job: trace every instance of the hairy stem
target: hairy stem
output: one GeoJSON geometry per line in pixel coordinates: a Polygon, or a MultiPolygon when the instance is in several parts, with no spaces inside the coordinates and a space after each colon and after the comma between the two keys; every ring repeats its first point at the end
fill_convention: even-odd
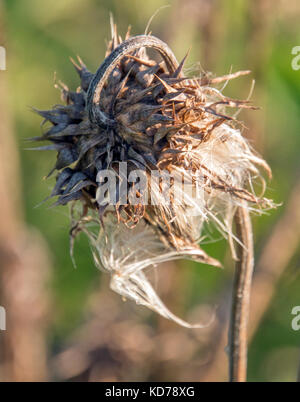
{"type": "Polygon", "coordinates": [[[236,229],[238,238],[241,240],[242,245],[238,245],[237,253],[238,259],[236,263],[232,302],[232,308],[229,331],[229,378],[231,382],[244,382],[247,378],[247,330],[249,313],[251,286],[254,262],[253,251],[253,238],[251,220],[246,206],[242,206],[238,208],[236,215],[236,229]]]}

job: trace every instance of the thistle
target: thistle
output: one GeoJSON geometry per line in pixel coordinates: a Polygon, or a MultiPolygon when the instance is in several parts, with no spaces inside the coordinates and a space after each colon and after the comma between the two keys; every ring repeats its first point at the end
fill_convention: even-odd
{"type": "Polygon", "coordinates": [[[246,101],[234,100],[223,95],[214,85],[248,73],[243,71],[214,79],[207,74],[195,79],[186,77],[183,70],[186,57],[179,63],[167,45],[151,35],[131,36],[128,30],[124,42],[113,23],[111,40],[108,46],[104,61],[95,74],[91,73],[80,59],[72,61],[80,77],[80,87],[74,92],[60,82],[63,104],[46,111],[36,110],[51,125],[42,136],[34,140],[50,140],[51,144],[37,149],[57,150],[57,162],[50,174],[57,170],[56,182],[50,197],[57,197],[56,205],[72,204],[71,244],[79,232],[84,231],[89,237],[97,266],[111,274],[111,288],[126,298],[131,299],[182,325],[200,327],[201,324],[191,325],[172,314],[160,300],[147,278],[145,269],[168,260],[185,258],[220,267],[219,262],[205,253],[199,245],[203,236],[203,224],[212,222],[228,240],[234,256],[234,238],[238,241],[232,231],[232,221],[237,208],[242,206],[259,211],[272,205],[271,201],[255,195],[252,183],[259,180],[264,183],[260,170],[265,169],[270,176],[270,170],[265,161],[255,154],[240,132],[240,125],[228,109],[254,108],[246,101]],[[98,179],[102,172],[111,172],[116,179],[115,193],[107,192],[107,181],[98,179]],[[146,185],[131,179],[135,170],[143,171],[146,185]],[[148,48],[154,49],[161,57],[160,61],[153,60],[147,53],[148,48]],[[170,178],[170,186],[164,187],[164,174],[170,178]],[[150,179],[154,172],[160,177],[155,183],[150,179]],[[122,164],[126,164],[126,172],[121,171],[122,164]]]}

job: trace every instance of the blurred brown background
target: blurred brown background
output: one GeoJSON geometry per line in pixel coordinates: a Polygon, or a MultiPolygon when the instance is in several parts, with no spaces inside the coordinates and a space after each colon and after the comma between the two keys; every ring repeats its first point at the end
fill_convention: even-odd
{"type": "Polygon", "coordinates": [[[69,254],[69,231],[68,209],[64,207],[50,209],[48,204],[35,208],[48,194],[54,179],[42,180],[52,167],[55,156],[50,152],[32,152],[23,150],[28,146],[24,139],[41,134],[40,119],[30,111],[30,105],[43,109],[60,102],[60,94],[54,87],[54,74],[74,90],[79,82],[69,57],[79,54],[90,69],[94,72],[105,56],[105,41],[110,38],[109,12],[113,13],[122,36],[131,24],[133,34],[143,33],[149,19],[160,6],[170,5],[160,11],[151,24],[151,31],[170,45],[180,60],[191,47],[186,67],[192,74],[202,69],[221,76],[232,71],[251,69],[253,74],[228,83],[224,94],[238,98],[247,98],[253,77],[256,81],[252,101],[262,109],[243,112],[239,117],[249,128],[243,132],[270,164],[275,178],[268,185],[267,196],[284,205],[260,217],[254,217],[256,260],[250,324],[249,381],[296,381],[299,362],[300,331],[294,331],[291,326],[293,306],[300,305],[299,245],[300,225],[300,177],[299,173],[300,123],[300,70],[292,69],[292,49],[300,44],[300,4],[298,0],[196,0],[174,1],[151,0],[144,2],[136,0],[58,0],[46,3],[36,0],[0,0],[0,46],[6,47],[6,71],[0,71],[0,304],[6,309],[6,331],[0,331],[0,380],[66,381],[70,380],[181,381],[227,380],[227,368],[225,346],[233,266],[226,243],[212,229],[210,236],[214,240],[203,246],[210,254],[224,262],[225,269],[221,270],[188,262],[168,263],[157,270],[157,291],[172,311],[190,321],[206,320],[216,306],[217,318],[208,329],[186,330],[130,302],[124,302],[109,289],[109,278],[97,270],[93,264],[87,240],[82,236],[75,246],[77,269],[73,267],[69,254]]]}

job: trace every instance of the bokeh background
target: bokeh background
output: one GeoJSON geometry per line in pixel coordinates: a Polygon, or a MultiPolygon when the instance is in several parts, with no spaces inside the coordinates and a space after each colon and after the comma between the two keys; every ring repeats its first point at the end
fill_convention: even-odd
{"type": "Polygon", "coordinates": [[[224,262],[224,270],[188,262],[169,263],[157,269],[157,290],[168,307],[187,321],[207,320],[216,307],[217,317],[212,325],[202,330],[184,329],[131,302],[125,302],[109,289],[109,278],[97,270],[93,263],[87,239],[82,235],[75,245],[76,269],[69,255],[69,213],[67,207],[50,208],[50,203],[36,206],[48,195],[55,179],[43,180],[54,164],[55,156],[51,151],[39,152],[26,151],[26,138],[41,135],[40,118],[31,111],[31,105],[44,110],[60,101],[60,93],[54,86],[55,79],[61,80],[74,90],[78,85],[78,78],[69,58],[79,54],[93,73],[104,58],[105,41],[110,39],[109,12],[113,13],[120,34],[124,35],[129,24],[133,34],[143,33],[149,19],[160,6],[170,5],[158,12],[151,25],[151,31],[170,45],[179,60],[190,50],[186,66],[192,73],[200,69],[223,75],[233,71],[251,69],[252,75],[229,82],[224,94],[238,98],[247,98],[253,78],[257,82],[251,99],[261,110],[241,112],[240,118],[248,128],[243,133],[270,164],[274,178],[268,184],[267,195],[282,206],[259,217],[253,217],[256,259],[249,333],[250,338],[248,380],[253,381],[296,381],[300,357],[300,331],[292,331],[292,308],[300,304],[300,212],[299,208],[300,198],[300,71],[292,69],[292,48],[300,44],[300,4],[298,0],[172,0],[58,0],[47,2],[36,0],[0,0],[0,44],[7,50],[7,70],[0,72],[0,303],[7,310],[7,331],[0,331],[0,380],[67,381],[150,381],[207,381],[227,379],[226,343],[233,265],[226,242],[215,233],[210,234],[215,240],[203,245],[207,252],[224,262]]]}

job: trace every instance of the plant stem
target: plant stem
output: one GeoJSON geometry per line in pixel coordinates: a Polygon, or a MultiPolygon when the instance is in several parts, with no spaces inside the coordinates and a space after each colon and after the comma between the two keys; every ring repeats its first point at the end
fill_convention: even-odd
{"type": "Polygon", "coordinates": [[[238,259],[236,263],[232,302],[232,307],[229,331],[229,378],[231,382],[244,382],[247,378],[247,330],[249,314],[251,286],[254,262],[253,251],[253,238],[251,221],[248,210],[246,206],[242,206],[238,208],[235,219],[237,235],[243,245],[238,244],[237,251],[237,255],[238,259]]]}

